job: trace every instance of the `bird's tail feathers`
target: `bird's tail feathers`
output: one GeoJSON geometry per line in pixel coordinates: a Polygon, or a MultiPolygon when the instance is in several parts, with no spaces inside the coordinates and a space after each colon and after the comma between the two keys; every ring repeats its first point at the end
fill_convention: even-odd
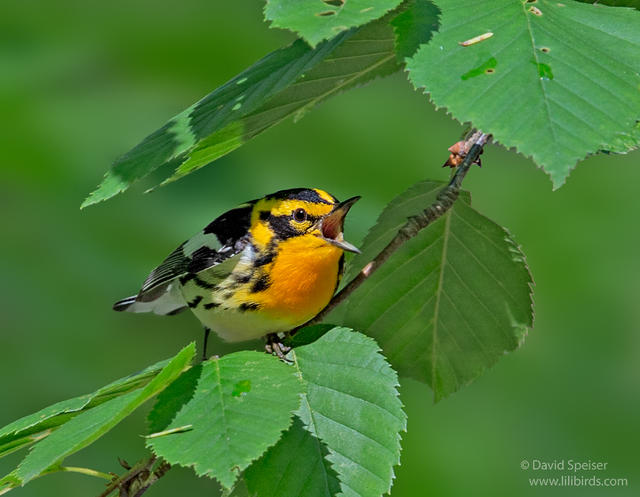
{"type": "Polygon", "coordinates": [[[166,291],[161,293],[157,293],[157,297],[152,300],[149,299],[149,295],[134,295],[118,301],[112,306],[115,311],[124,311],[138,313],[151,312],[161,315],[172,315],[186,309],[187,305],[179,289],[175,285],[171,284],[166,286],[166,291]]]}

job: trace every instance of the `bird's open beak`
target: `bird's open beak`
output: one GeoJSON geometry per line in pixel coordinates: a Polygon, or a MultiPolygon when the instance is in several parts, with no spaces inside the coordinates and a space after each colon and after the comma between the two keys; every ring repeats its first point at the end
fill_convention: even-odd
{"type": "Polygon", "coordinates": [[[332,211],[320,220],[319,226],[323,238],[328,242],[346,251],[360,253],[360,250],[352,244],[343,239],[343,232],[344,220],[346,215],[354,203],[360,199],[360,195],[346,200],[336,205],[332,211]]]}

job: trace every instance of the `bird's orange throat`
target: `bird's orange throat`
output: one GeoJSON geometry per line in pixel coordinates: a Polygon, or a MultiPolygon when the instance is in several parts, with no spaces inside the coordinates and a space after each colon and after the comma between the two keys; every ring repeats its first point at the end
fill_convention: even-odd
{"type": "Polygon", "coordinates": [[[339,248],[312,234],[287,239],[280,242],[276,256],[268,271],[270,283],[267,289],[261,292],[252,294],[251,299],[260,305],[261,311],[276,318],[290,317],[293,326],[301,324],[312,318],[326,306],[335,291],[338,282],[340,261],[343,251],[339,248]]]}

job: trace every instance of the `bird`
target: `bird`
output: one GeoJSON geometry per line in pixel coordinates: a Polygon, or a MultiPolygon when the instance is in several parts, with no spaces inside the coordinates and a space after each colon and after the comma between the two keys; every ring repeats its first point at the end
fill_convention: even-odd
{"type": "Polygon", "coordinates": [[[211,329],[226,342],[237,342],[267,337],[266,350],[283,358],[285,349],[277,335],[293,329],[315,317],[328,303],[337,289],[343,272],[345,252],[360,253],[359,249],[344,239],[343,233],[345,216],[360,196],[355,196],[341,202],[324,190],[313,188],[293,188],[279,191],[245,203],[220,215],[198,233],[171,252],[161,264],[151,271],[137,294],[118,301],[113,305],[113,310],[140,313],[150,312],[161,315],[173,315],[189,308],[204,327],[203,361],[206,357],[207,340],[211,329]]]}

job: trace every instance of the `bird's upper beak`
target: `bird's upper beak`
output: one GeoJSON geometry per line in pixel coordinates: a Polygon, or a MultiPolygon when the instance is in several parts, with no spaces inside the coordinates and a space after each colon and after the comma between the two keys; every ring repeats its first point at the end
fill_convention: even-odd
{"type": "Polygon", "coordinates": [[[360,250],[352,244],[343,239],[343,232],[344,220],[346,215],[354,203],[360,199],[360,196],[355,196],[337,204],[332,211],[321,219],[319,223],[319,228],[324,239],[328,242],[346,251],[360,253],[360,250]]]}

